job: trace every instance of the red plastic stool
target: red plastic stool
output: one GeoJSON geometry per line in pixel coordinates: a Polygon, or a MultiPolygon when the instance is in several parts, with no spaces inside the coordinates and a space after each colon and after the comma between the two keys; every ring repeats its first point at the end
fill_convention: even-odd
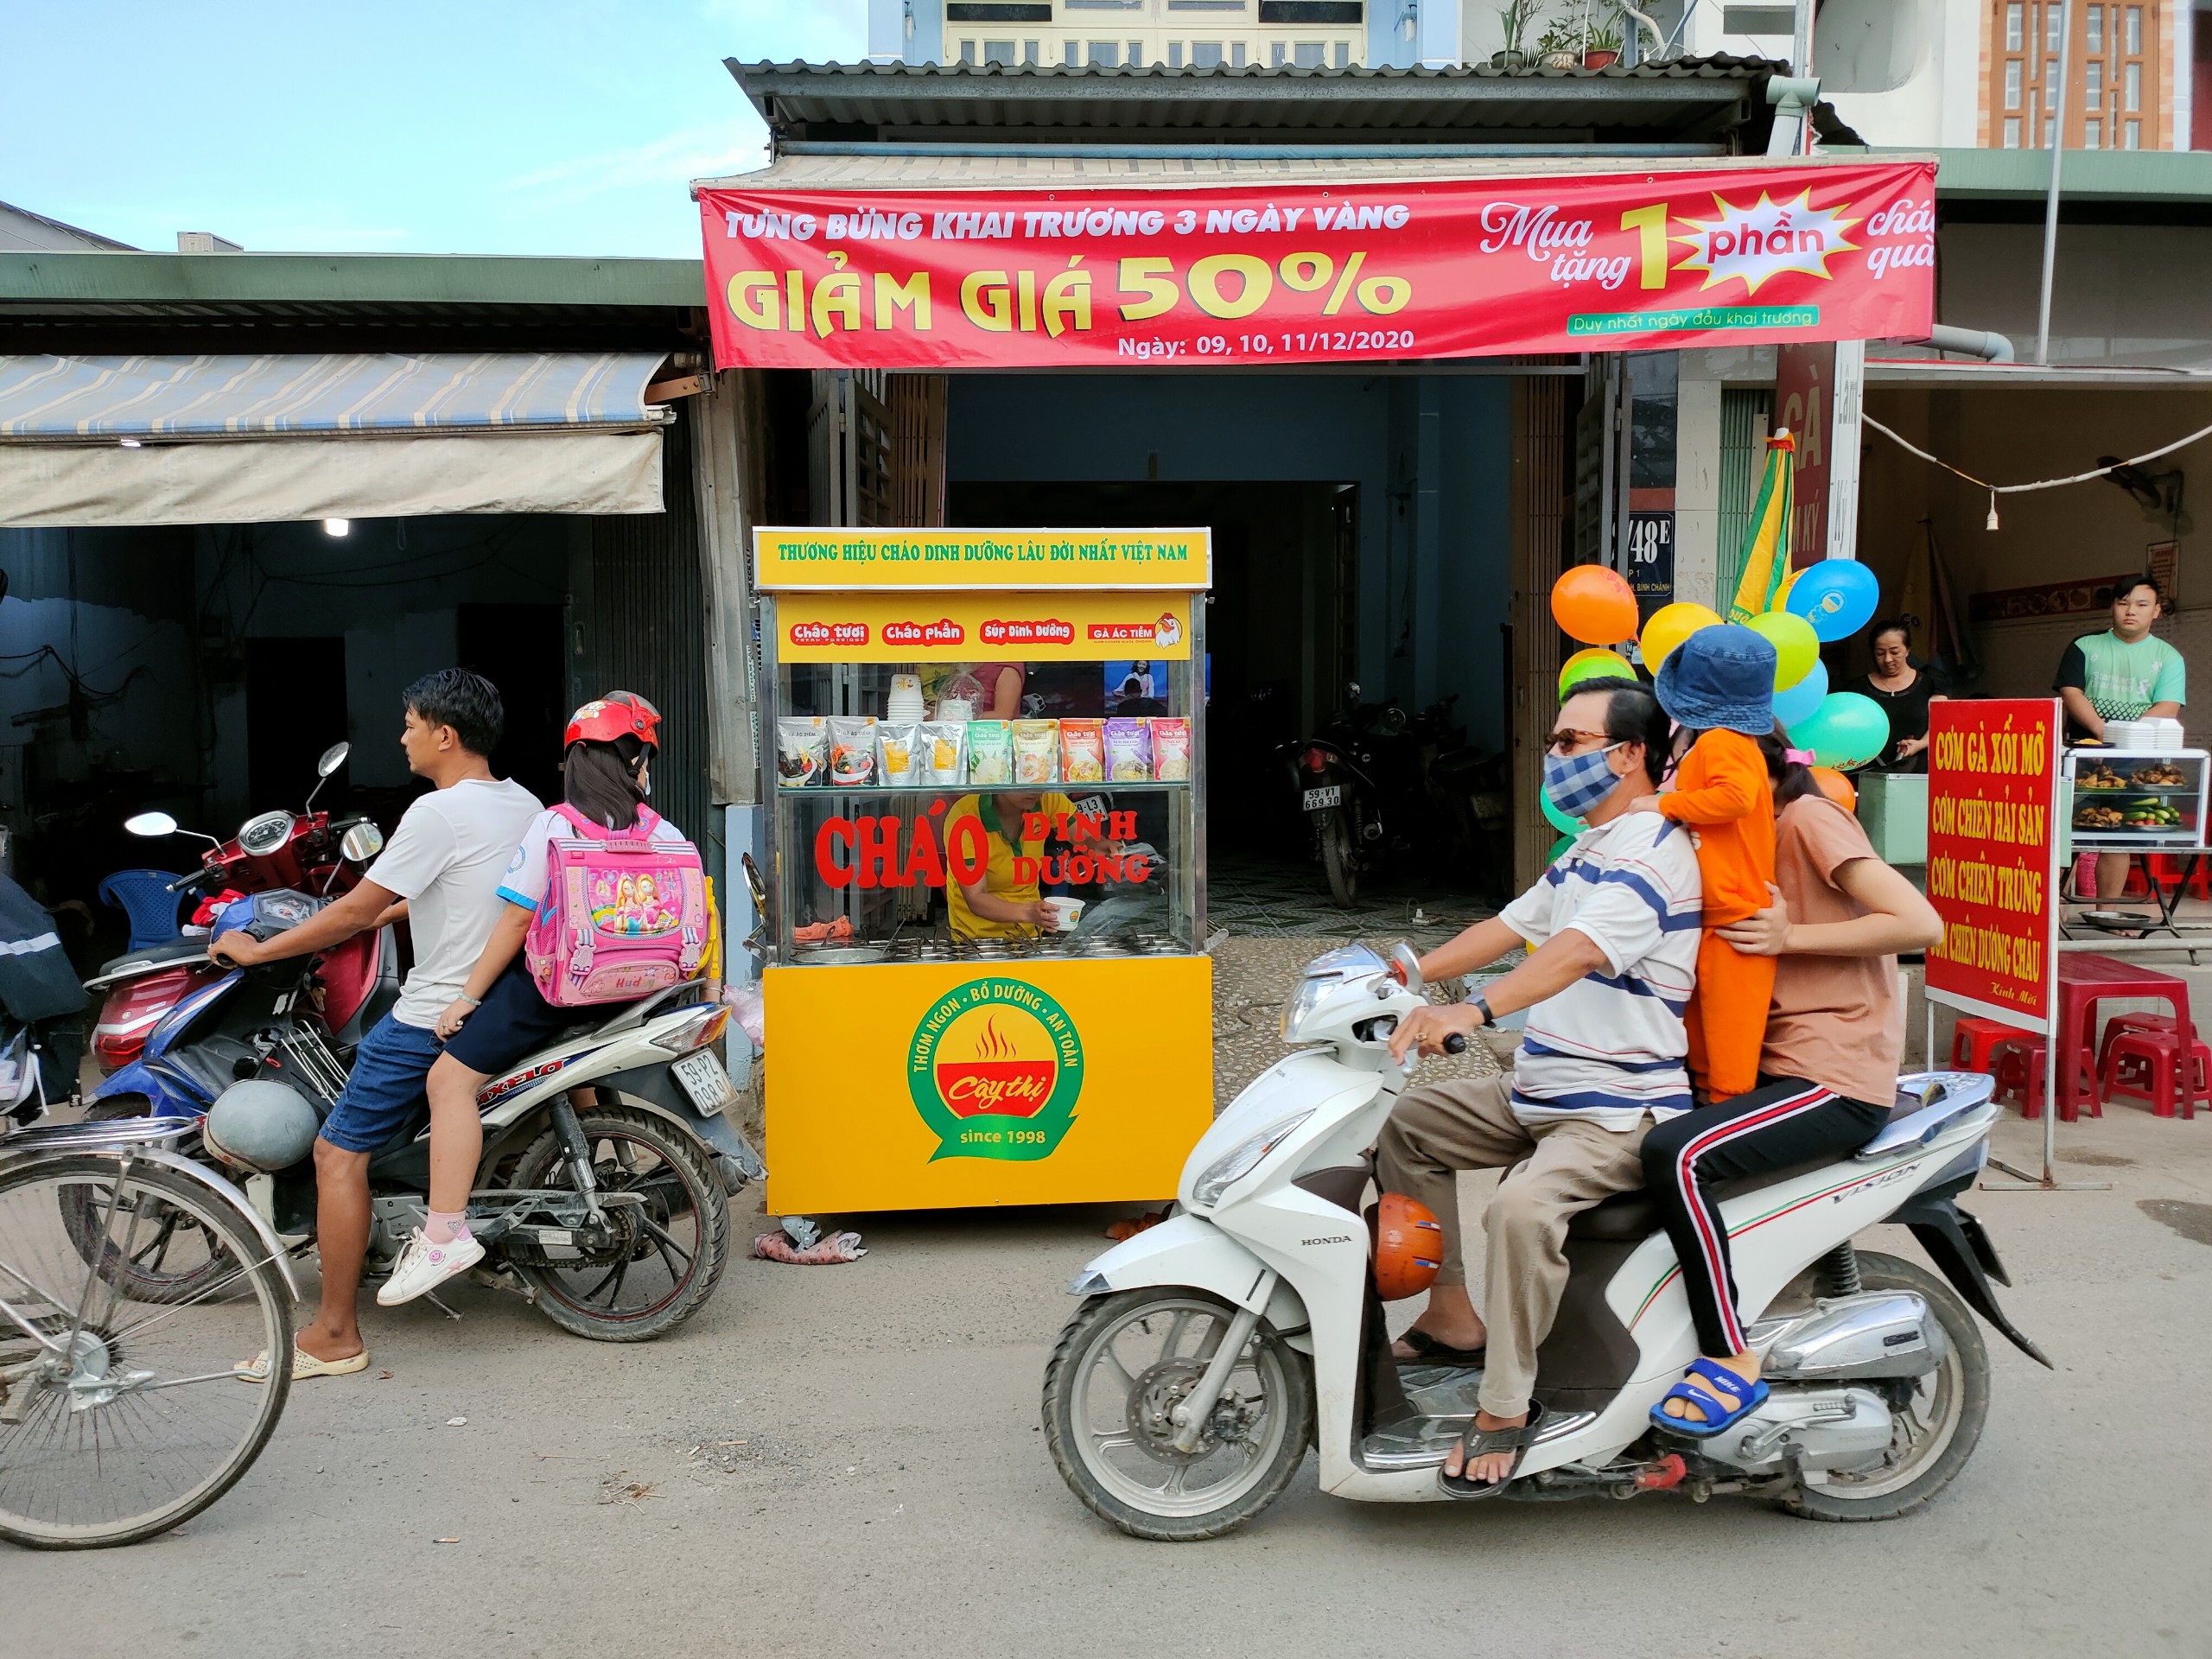
{"type": "Polygon", "coordinates": [[[2175,1117],[2177,1099],[2182,1119],[2193,1119],[2196,1098],[2202,1096],[2212,1106],[2212,1047],[2200,1039],[2189,1045],[2186,1074],[2182,1039],[2176,1032],[2129,1031],[2113,1039],[2103,1076],[2105,1092],[2115,1097],[2130,1097],[2151,1102],[2155,1116],[2175,1117]]]}
{"type": "Polygon", "coordinates": [[[1991,1049],[1999,1041],[2021,1034],[2022,1027],[1990,1019],[1961,1015],[1955,1024],[1951,1051],[1950,1065],[1952,1070],[1988,1074],[1988,1063],[1991,1049]]]}
{"type": "MultiPolygon", "coordinates": [[[[1998,1101],[2016,1100],[2021,1104],[2023,1119],[2038,1119],[2044,1109],[2046,1039],[2039,1036],[2017,1034],[1997,1040],[1991,1048],[1989,1074],[1996,1080],[1994,1096],[1998,1101]]],[[[2082,1047],[2075,1051],[2072,1079],[2063,1078],[2057,1116],[2063,1122],[2077,1121],[2080,1103],[2086,1099],[2094,1116],[2101,1114],[2091,1052],[2082,1047]]]]}
{"type": "Polygon", "coordinates": [[[2104,1076],[2112,1046],[2118,1037],[2128,1032],[2158,1032],[2172,1033],[2177,1030],[2177,1022],[2171,1016],[2146,1013],[2126,1013],[2114,1016],[2106,1023],[2095,1058],[2099,1077],[2104,1076]]]}

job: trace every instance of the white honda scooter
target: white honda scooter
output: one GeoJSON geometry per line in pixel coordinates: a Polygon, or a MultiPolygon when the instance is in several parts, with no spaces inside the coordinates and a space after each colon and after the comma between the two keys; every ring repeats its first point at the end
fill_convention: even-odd
{"type": "MultiPolygon", "coordinates": [[[[1086,1300],[1063,1332],[1046,1375],[1043,1426],[1057,1466],[1084,1503],[1131,1535],[1170,1541],[1219,1536],[1264,1510],[1287,1485],[1313,1444],[1323,1490],[1346,1498],[1397,1503],[1441,1498],[1435,1473],[1473,1414],[1479,1370],[1394,1361],[1371,1271],[1370,1150],[1415,1063],[1393,1065],[1386,1045],[1400,1018],[1424,1002],[1416,958],[1403,944],[1393,954],[1404,979],[1363,945],[1332,950],[1312,963],[1281,1022],[1291,1052],[1252,1083],[1203,1135],[1184,1166],[1175,1214],[1090,1262],[1070,1288],[1086,1300]]],[[[1890,1124],[1853,1156],[1721,1187],[1739,1299],[1771,1393],[1754,1412],[1708,1440],[1656,1430],[1649,1414],[1699,1351],[1673,1249],[1644,1193],[1623,1193],[1578,1216],[1567,1235],[1570,1281],[1536,1366],[1543,1425],[1503,1496],[1541,1500],[1666,1490],[1768,1496],[1798,1515],[1829,1520],[1885,1519],[1921,1508],[1961,1470],[1978,1440],[1988,1407],[1988,1357],[1969,1306],[2037,1362],[2049,1363],[2003,1316],[1988,1282],[2010,1283],[1980,1224],[1951,1202],[1980,1171],[1999,1111],[1984,1076],[1929,1072],[1904,1078],[1890,1124]],[[1853,1236],[1883,1221],[1908,1225],[1944,1276],[1897,1257],[1854,1250],[1853,1236]]]]}

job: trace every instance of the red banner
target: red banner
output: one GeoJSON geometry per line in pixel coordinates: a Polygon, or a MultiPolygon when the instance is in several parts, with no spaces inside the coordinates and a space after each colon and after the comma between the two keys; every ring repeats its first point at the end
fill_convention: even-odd
{"type": "Polygon", "coordinates": [[[1664,174],[1561,175],[1435,182],[1024,191],[700,192],[715,361],[726,366],[934,368],[1375,360],[1925,336],[1933,321],[1934,165],[1794,163],[1664,174]]]}
{"type": "Polygon", "coordinates": [[[2053,699],[1939,701],[1929,705],[1928,896],[1944,924],[1944,941],[1926,954],[1926,993],[1936,1001],[2036,1030],[2048,1031],[2056,1005],[2054,987],[2059,832],[2054,814],[2060,753],[2059,704],[2053,699]]]}

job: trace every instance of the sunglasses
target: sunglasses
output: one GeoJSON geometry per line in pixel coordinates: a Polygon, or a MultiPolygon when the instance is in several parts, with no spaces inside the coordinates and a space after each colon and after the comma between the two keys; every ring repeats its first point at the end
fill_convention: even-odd
{"type": "Polygon", "coordinates": [[[1546,747],[1554,753],[1565,754],[1583,741],[1612,742],[1608,734],[1573,728],[1554,729],[1547,741],[1546,747]]]}

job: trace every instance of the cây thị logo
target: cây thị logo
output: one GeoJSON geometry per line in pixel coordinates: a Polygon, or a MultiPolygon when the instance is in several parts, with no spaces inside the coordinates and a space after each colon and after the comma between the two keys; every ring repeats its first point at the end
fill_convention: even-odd
{"type": "Polygon", "coordinates": [[[931,1160],[965,1156],[1032,1162],[1052,1155],[1071,1127],[1084,1071],[1083,1046],[1073,1021],[1055,1000],[1023,981],[991,976],[957,986],[931,1007],[914,1031],[906,1069],[912,1103],[940,1142],[931,1160]]]}

